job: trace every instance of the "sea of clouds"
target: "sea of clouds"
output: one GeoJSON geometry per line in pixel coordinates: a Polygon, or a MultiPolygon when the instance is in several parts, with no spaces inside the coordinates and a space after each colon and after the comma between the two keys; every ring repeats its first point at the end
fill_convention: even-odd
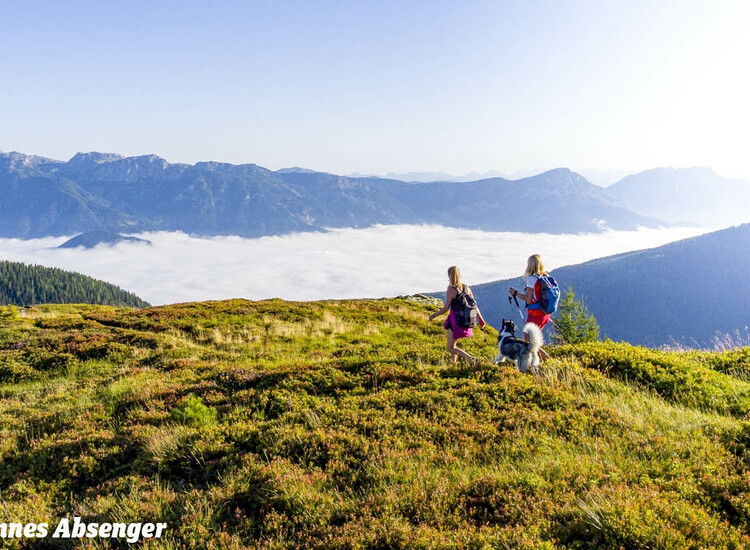
{"type": "Polygon", "coordinates": [[[562,235],[475,231],[431,225],[410,226],[397,225],[355,229],[332,229],[323,233],[301,233],[252,239],[229,237],[198,238],[179,232],[154,232],[134,235],[152,242],[152,246],[136,243],[121,243],[114,246],[98,246],[92,249],[57,249],[68,237],[53,237],[29,240],[0,239],[0,259],[29,263],[75,271],[118,285],[155,305],[180,302],[233,298],[261,299],[278,297],[290,300],[379,297],[445,290],[448,266],[459,265],[465,283],[475,284],[522,275],[529,254],[540,253],[549,269],[623,252],[652,247],[704,233],[708,230],[696,228],[647,229],[575,235],[562,235]]]}

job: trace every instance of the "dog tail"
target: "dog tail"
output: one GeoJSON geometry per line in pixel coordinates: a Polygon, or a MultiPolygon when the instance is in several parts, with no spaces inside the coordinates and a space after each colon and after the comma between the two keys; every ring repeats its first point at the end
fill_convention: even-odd
{"type": "Polygon", "coordinates": [[[541,329],[536,324],[532,323],[527,323],[522,330],[529,335],[529,350],[536,354],[543,344],[544,343],[541,329]]]}

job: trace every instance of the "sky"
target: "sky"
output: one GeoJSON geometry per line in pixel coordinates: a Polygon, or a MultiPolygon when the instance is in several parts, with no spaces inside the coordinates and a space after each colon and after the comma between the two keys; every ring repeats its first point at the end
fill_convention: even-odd
{"type": "Polygon", "coordinates": [[[195,238],[180,232],[145,233],[138,236],[151,242],[152,246],[128,243],[93,248],[57,249],[68,237],[52,237],[32,240],[0,239],[3,259],[76,271],[120,286],[154,305],[192,301],[238,298],[257,300],[276,297],[291,300],[374,298],[444,290],[447,285],[447,267],[453,263],[460,266],[463,281],[471,285],[508,278],[521,277],[530,253],[541,253],[548,270],[621,252],[652,247],[703,233],[709,230],[694,228],[645,229],[637,231],[608,231],[592,234],[562,235],[475,231],[432,225],[390,225],[358,229],[333,229],[323,233],[304,233],[249,239],[234,237],[195,238]]]}
{"type": "Polygon", "coordinates": [[[126,155],[157,154],[172,162],[216,161],[259,164],[272,169],[297,166],[340,174],[435,171],[457,174],[491,171],[523,175],[566,166],[603,185],[622,175],[659,166],[709,166],[722,175],[750,180],[750,155],[746,155],[750,86],[747,56],[750,51],[750,3],[744,0],[680,1],[654,0],[488,1],[218,1],[30,2],[0,1],[0,149],[66,160],[79,151],[115,152],[126,155]]]}

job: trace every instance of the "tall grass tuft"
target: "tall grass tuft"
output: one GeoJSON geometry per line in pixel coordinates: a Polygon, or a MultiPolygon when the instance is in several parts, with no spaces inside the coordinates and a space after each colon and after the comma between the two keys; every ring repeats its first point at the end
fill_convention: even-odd
{"type": "Polygon", "coordinates": [[[205,405],[201,398],[191,393],[176,407],[171,412],[171,417],[177,423],[196,428],[212,426],[216,425],[218,413],[216,409],[205,405]]]}

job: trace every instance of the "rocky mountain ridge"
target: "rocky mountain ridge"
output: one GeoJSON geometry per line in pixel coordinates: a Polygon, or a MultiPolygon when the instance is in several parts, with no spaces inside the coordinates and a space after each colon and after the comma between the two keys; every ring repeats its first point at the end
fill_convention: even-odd
{"type": "Polygon", "coordinates": [[[130,233],[155,230],[180,230],[192,234],[255,237],[301,231],[319,231],[329,227],[364,227],[380,224],[442,224],[447,226],[500,231],[586,232],[660,225],[657,221],[619,207],[605,191],[565,168],[514,181],[496,178],[464,183],[409,183],[378,178],[355,178],[302,170],[272,171],[254,164],[237,165],[215,162],[199,162],[194,165],[172,164],[155,155],[131,157],[96,152],[76,154],[68,163],[16,153],[0,153],[0,190],[5,198],[0,204],[0,236],[23,238],[80,233],[95,230],[130,233]],[[529,216],[522,204],[532,204],[537,214],[529,216]]]}

